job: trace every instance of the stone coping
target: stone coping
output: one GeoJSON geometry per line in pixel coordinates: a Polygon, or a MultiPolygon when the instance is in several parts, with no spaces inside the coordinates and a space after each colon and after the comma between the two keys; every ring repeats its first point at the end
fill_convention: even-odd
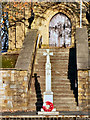
{"type": "Polygon", "coordinates": [[[85,68],[81,69],[77,69],[77,71],[83,71],[90,70],[90,68],[85,68]]]}
{"type": "Polygon", "coordinates": [[[15,51],[8,51],[0,54],[3,55],[19,55],[20,51],[21,50],[17,51],[19,50],[15,51]]]}
{"type": "Polygon", "coordinates": [[[59,113],[59,115],[38,115],[38,112],[34,111],[30,112],[32,111],[26,111],[28,112],[22,111],[17,111],[15,112],[0,112],[0,118],[3,117],[3,118],[7,117],[16,118],[14,117],[23,118],[23,117],[30,118],[28,117],[34,118],[38,118],[47,116],[50,117],[90,117],[90,113],[89,112],[77,111],[58,111],[59,113]]]}
{"type": "Polygon", "coordinates": [[[27,71],[29,70],[25,70],[14,68],[0,68],[0,71],[5,70],[11,70],[22,71],[27,71]]]}
{"type": "Polygon", "coordinates": [[[41,48],[38,49],[66,49],[75,48],[73,47],[66,47],[68,48],[62,47],[58,47],[46,45],[43,46],[43,44],[41,48]]]}
{"type": "Polygon", "coordinates": [[[25,115],[21,116],[22,115],[18,116],[0,116],[0,118],[90,118],[90,115],[59,115],[53,116],[55,115],[51,116],[39,115],[25,115]]]}

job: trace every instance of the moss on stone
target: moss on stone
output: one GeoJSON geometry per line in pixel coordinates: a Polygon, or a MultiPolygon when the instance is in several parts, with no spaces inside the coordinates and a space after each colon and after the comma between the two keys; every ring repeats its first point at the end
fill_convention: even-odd
{"type": "Polygon", "coordinates": [[[2,55],[2,65],[0,65],[0,68],[14,68],[17,60],[18,55],[10,54],[8,55],[2,55]]]}

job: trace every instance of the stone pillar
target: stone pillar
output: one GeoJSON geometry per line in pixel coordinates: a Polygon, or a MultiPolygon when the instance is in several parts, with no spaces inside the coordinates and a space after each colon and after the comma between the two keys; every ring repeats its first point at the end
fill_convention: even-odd
{"type": "Polygon", "coordinates": [[[89,96],[88,92],[89,94],[88,89],[88,82],[89,84],[88,79],[88,70],[78,70],[78,100],[79,110],[82,111],[87,111],[88,109],[88,94],[89,96]]]}
{"type": "Polygon", "coordinates": [[[90,71],[89,69],[89,74],[88,87],[88,113],[90,113],[90,71]]]}
{"type": "Polygon", "coordinates": [[[76,45],[77,61],[78,77],[78,101],[80,109],[81,110],[85,110],[86,112],[87,108],[87,102],[88,92],[87,94],[88,88],[88,66],[89,56],[88,58],[89,54],[88,43],[88,38],[87,29],[85,28],[77,28],[76,31],[76,45]]]}
{"type": "Polygon", "coordinates": [[[87,29],[85,28],[77,28],[76,31],[76,42],[77,56],[77,69],[87,69],[88,67],[88,57],[89,53],[88,48],[88,38],[87,29]]]}

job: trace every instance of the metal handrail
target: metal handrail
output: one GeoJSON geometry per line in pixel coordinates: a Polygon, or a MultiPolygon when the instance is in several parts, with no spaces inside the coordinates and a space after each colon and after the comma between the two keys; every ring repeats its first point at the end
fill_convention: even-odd
{"type": "Polygon", "coordinates": [[[38,46],[39,42],[38,40],[41,40],[39,39],[40,35],[39,33],[36,38],[36,40],[34,46],[33,56],[32,59],[33,57],[31,65],[31,71],[29,80],[28,85],[28,91],[30,89],[31,83],[33,72],[34,64],[36,55],[37,49],[39,45],[38,46]]]}

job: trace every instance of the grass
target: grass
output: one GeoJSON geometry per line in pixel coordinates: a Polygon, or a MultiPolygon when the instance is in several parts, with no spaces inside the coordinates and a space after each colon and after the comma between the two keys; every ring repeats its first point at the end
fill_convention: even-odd
{"type": "Polygon", "coordinates": [[[17,60],[18,55],[16,54],[8,54],[10,55],[5,54],[5,55],[0,56],[0,68],[14,68],[17,60]]]}

